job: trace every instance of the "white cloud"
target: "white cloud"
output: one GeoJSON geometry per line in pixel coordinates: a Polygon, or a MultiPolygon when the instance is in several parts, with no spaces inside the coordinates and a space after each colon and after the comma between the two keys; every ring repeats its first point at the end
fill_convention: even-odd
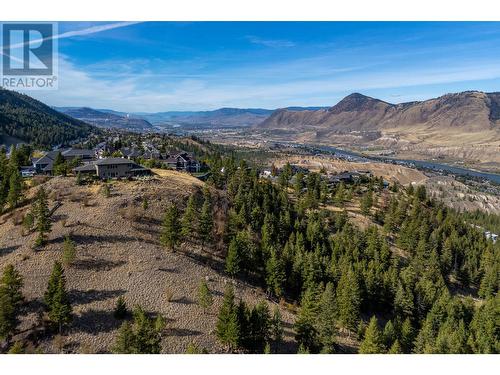
{"type": "MultiPolygon", "coordinates": [[[[45,40],[56,40],[74,37],[77,36],[85,36],[94,34],[110,30],[130,26],[139,22],[117,22],[115,23],[110,23],[102,25],[98,25],[83,29],[79,30],[68,31],[63,33],[54,35],[48,38],[31,40],[28,43],[33,44],[37,44],[45,40]]],[[[18,43],[10,46],[11,49],[21,47],[25,45],[26,43],[18,43]]]]}
{"type": "Polygon", "coordinates": [[[274,48],[279,48],[294,47],[296,44],[292,41],[288,40],[272,39],[263,39],[256,36],[249,35],[249,36],[245,37],[253,44],[263,45],[264,46],[274,48]]]}
{"type": "MultiPolygon", "coordinates": [[[[254,107],[275,108],[293,105],[332,105],[343,96],[351,92],[424,86],[438,84],[442,85],[463,82],[489,80],[500,78],[500,65],[489,61],[476,61],[461,65],[411,68],[395,68],[388,70],[327,66],[321,59],[315,62],[311,60],[296,61],[292,64],[286,62],[258,67],[252,65],[203,74],[179,74],[167,63],[167,67],[159,66],[155,72],[144,69],[144,73],[134,74],[132,67],[124,67],[122,72],[114,76],[114,62],[100,64],[98,74],[76,66],[62,55],[59,62],[59,89],[54,91],[31,91],[27,93],[50,105],[61,106],[87,106],[97,108],[107,108],[130,112],[151,112],[173,110],[194,110],[213,109],[223,107],[254,107]]],[[[406,96],[398,101],[413,99],[406,96]]]]}

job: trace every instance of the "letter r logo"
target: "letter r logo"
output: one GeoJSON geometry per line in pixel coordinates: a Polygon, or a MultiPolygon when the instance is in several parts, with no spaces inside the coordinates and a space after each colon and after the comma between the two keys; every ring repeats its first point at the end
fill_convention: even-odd
{"type": "Polygon", "coordinates": [[[2,67],[4,76],[10,75],[19,76],[35,75],[40,76],[53,74],[53,54],[54,50],[53,29],[53,24],[47,23],[3,23],[2,32],[2,67]]]}

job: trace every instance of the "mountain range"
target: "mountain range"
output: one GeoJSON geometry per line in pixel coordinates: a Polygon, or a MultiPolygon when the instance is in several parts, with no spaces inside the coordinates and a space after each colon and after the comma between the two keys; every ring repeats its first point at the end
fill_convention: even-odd
{"type": "Polygon", "coordinates": [[[144,119],[130,116],[126,114],[118,112],[98,110],[87,107],[53,107],[58,111],[89,124],[102,128],[118,128],[131,131],[141,131],[141,132],[154,130],[151,123],[144,119]]]}
{"type": "MultiPolygon", "coordinates": [[[[224,108],[208,111],[170,111],[150,113],[151,112],[141,112],[129,113],[105,109],[94,109],[86,107],[54,107],[59,111],[91,124],[102,127],[118,127],[123,129],[144,131],[153,129],[154,127],[159,129],[180,126],[184,128],[240,127],[251,126],[259,124],[269,117],[275,110],[256,108],[224,108]]],[[[323,107],[289,107],[288,109],[296,111],[311,110],[315,110],[323,107]]]]}
{"type": "Polygon", "coordinates": [[[472,91],[459,93],[444,95],[434,99],[397,104],[393,104],[357,93],[351,94],[332,107],[318,110],[296,111],[285,109],[276,110],[268,119],[259,124],[259,128],[290,129],[298,129],[317,128],[335,133],[358,131],[369,131],[389,129],[405,129],[412,130],[423,127],[432,132],[439,130],[445,132],[451,131],[482,132],[500,131],[500,93],[487,93],[472,91]]]}

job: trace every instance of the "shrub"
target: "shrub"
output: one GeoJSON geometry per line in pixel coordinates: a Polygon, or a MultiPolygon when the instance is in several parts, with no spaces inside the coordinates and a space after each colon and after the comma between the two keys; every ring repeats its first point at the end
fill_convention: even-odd
{"type": "Polygon", "coordinates": [[[125,319],[128,313],[128,312],[125,300],[122,295],[120,296],[117,301],[114,311],[114,315],[115,319],[119,319],[120,320],[125,319]]]}

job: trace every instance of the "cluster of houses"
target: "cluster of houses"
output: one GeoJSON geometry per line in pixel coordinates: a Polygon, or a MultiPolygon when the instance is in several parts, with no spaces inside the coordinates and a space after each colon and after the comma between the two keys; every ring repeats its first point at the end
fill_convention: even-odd
{"type": "Polygon", "coordinates": [[[117,178],[127,178],[148,175],[151,171],[135,162],[134,159],[138,158],[157,161],[166,168],[182,171],[193,172],[199,172],[201,168],[201,164],[194,158],[193,154],[183,151],[174,151],[164,154],[155,149],[149,148],[145,148],[141,151],[136,148],[124,147],[117,150],[113,150],[113,157],[109,157],[111,149],[106,142],[98,144],[94,149],[78,149],[74,148],[51,151],[47,152],[40,157],[32,159],[32,165],[21,167],[21,173],[23,177],[31,177],[38,174],[51,175],[54,169],[54,164],[59,153],[66,162],[70,163],[78,159],[78,166],[73,169],[73,173],[85,175],[94,175],[102,179],[117,178]]]}
{"type": "MultiPolygon", "coordinates": [[[[358,170],[354,171],[345,171],[338,173],[329,173],[329,172],[322,176],[326,181],[328,185],[335,185],[341,183],[347,184],[351,184],[364,178],[372,178],[373,174],[367,170],[358,170]]],[[[265,170],[261,172],[260,177],[263,178],[275,181],[277,181],[280,174],[282,170],[278,170],[274,173],[270,170],[265,170]]],[[[305,168],[301,167],[297,165],[291,165],[291,170],[293,175],[289,182],[293,184],[295,181],[295,175],[298,173],[308,174],[309,170],[305,168]]],[[[383,183],[386,185],[386,182],[383,183]]]]}

